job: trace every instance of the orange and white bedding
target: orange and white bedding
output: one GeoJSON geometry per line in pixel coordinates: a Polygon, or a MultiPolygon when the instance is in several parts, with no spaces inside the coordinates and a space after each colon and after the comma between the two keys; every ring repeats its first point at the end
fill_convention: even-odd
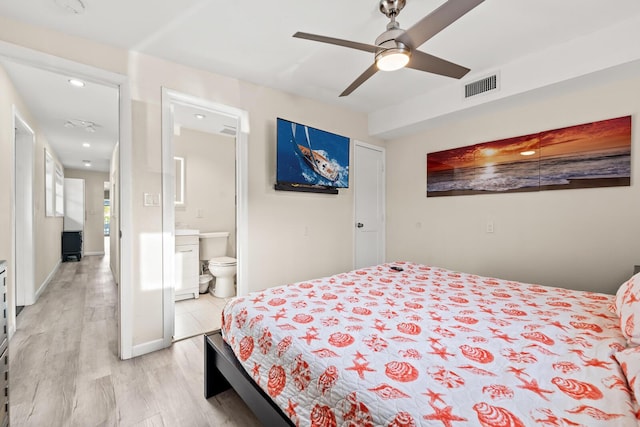
{"type": "Polygon", "coordinates": [[[620,329],[620,319],[611,310],[615,296],[554,288],[483,277],[410,263],[393,263],[271,289],[232,300],[224,310],[222,334],[252,378],[275,401],[297,426],[434,426],[441,427],[470,426],[496,427],[521,426],[637,426],[637,407],[622,369],[613,356],[628,344],[620,329]]]}

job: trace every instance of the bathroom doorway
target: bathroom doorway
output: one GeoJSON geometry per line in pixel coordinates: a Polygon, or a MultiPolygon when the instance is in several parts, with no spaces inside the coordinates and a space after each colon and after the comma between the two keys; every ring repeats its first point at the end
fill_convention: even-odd
{"type": "Polygon", "coordinates": [[[220,328],[220,314],[226,300],[213,294],[214,288],[218,283],[209,270],[206,258],[210,256],[199,243],[202,238],[204,244],[211,238],[204,238],[218,232],[228,233],[227,237],[218,238],[221,251],[215,255],[236,258],[236,156],[235,119],[182,105],[174,105],[174,119],[173,148],[176,167],[175,227],[176,231],[176,271],[174,291],[175,308],[174,341],[213,331],[220,328]],[[194,241],[198,246],[190,245],[194,241]]]}
{"type": "Polygon", "coordinates": [[[207,263],[190,251],[199,251],[199,236],[213,232],[228,232],[226,256],[237,259],[237,294],[243,294],[243,252],[246,248],[246,149],[248,124],[246,112],[198,98],[163,89],[163,252],[165,333],[164,338],[167,346],[173,341],[212,331],[220,327],[220,313],[228,298],[218,298],[209,292],[199,293],[208,289],[204,276],[207,263]]]}
{"type": "Polygon", "coordinates": [[[111,225],[111,196],[110,187],[111,185],[109,181],[105,181],[104,184],[103,212],[103,244],[105,257],[109,259],[110,266],[112,265],[111,254],[111,239],[110,235],[111,225]]]}

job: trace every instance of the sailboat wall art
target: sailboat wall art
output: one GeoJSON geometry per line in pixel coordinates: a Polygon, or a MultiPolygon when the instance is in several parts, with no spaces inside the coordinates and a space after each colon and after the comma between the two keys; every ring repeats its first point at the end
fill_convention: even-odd
{"type": "Polygon", "coordinates": [[[276,188],[282,190],[285,185],[290,189],[303,191],[310,188],[326,188],[333,189],[349,187],[349,165],[350,143],[349,138],[301,124],[283,119],[277,117],[277,159],[276,188]]]}
{"type": "Polygon", "coordinates": [[[514,192],[526,192],[548,190],[624,186],[631,186],[631,115],[615,118],[552,130],[427,154],[427,197],[514,192]]]}

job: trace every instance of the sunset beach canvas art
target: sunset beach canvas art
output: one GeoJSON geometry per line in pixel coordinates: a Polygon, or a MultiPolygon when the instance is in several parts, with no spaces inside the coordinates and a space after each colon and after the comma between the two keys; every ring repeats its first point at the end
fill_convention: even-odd
{"type": "Polygon", "coordinates": [[[586,188],[630,185],[631,165],[631,116],[621,117],[526,135],[427,154],[427,197],[475,194],[486,194],[510,192],[524,192],[576,188],[586,188]]]}

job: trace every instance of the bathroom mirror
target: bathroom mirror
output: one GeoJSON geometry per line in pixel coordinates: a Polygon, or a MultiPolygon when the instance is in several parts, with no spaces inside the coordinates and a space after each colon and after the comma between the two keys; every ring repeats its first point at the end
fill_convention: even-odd
{"type": "Polygon", "coordinates": [[[175,165],[175,178],[176,182],[175,189],[175,206],[185,206],[185,183],[185,159],[182,157],[174,157],[175,165]]]}

